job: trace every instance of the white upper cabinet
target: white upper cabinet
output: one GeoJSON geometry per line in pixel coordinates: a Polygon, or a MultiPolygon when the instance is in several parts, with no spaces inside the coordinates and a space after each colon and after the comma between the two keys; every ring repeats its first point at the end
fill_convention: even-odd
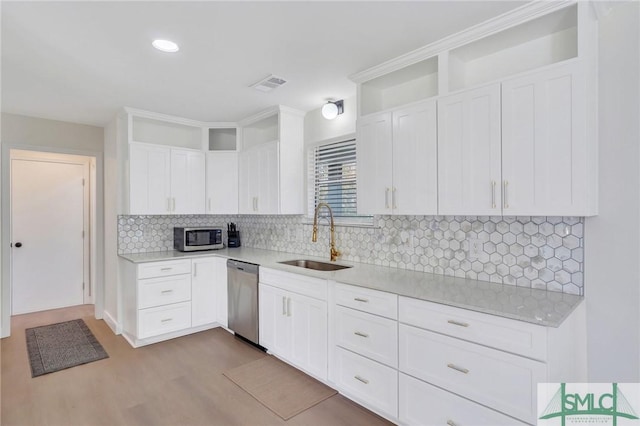
{"type": "Polygon", "coordinates": [[[501,149],[500,126],[500,85],[493,85],[441,98],[438,102],[438,181],[439,215],[501,215],[501,149]]]}
{"type": "Polygon", "coordinates": [[[239,157],[239,213],[244,214],[304,214],[304,145],[303,134],[304,114],[286,107],[278,106],[251,117],[241,122],[242,134],[242,147],[239,157]]]}
{"type": "Polygon", "coordinates": [[[218,127],[205,129],[205,133],[208,139],[208,150],[206,154],[206,214],[238,214],[238,184],[239,180],[238,169],[238,133],[236,127],[218,127]]]}
{"type": "Polygon", "coordinates": [[[205,157],[202,147],[202,128],[199,122],[126,108],[118,120],[118,156],[124,177],[121,182],[121,204],[119,211],[124,214],[203,214],[205,210],[205,157]]]}
{"type": "Polygon", "coordinates": [[[391,194],[393,213],[405,215],[437,215],[437,115],[436,100],[422,101],[417,105],[392,112],[393,126],[393,185],[391,194]]]}
{"type": "Polygon", "coordinates": [[[575,62],[504,82],[502,86],[502,100],[503,128],[502,136],[503,182],[503,213],[511,215],[541,215],[562,216],[587,215],[592,213],[590,206],[588,158],[594,156],[586,136],[584,85],[579,67],[575,62]]]}
{"type": "Polygon", "coordinates": [[[238,153],[234,151],[211,151],[207,152],[206,163],[206,186],[207,190],[206,209],[207,214],[238,214],[238,184],[239,180],[238,169],[238,153]]]}
{"type": "Polygon", "coordinates": [[[204,153],[197,151],[171,148],[146,144],[130,143],[130,198],[129,202],[130,214],[199,214],[204,213],[204,190],[205,176],[204,153]]]}
{"type": "Polygon", "coordinates": [[[171,171],[170,162],[171,158],[169,148],[145,144],[133,143],[129,145],[129,214],[166,214],[170,212],[171,171]]]}
{"type": "Polygon", "coordinates": [[[437,214],[437,160],[436,137],[437,132],[436,113],[436,102],[430,99],[407,108],[367,116],[360,119],[357,126],[358,190],[358,213],[363,214],[401,214],[405,215],[426,214],[437,214]]]}
{"type": "Polygon", "coordinates": [[[381,113],[358,119],[357,127],[356,149],[357,155],[357,209],[359,214],[391,214],[391,208],[390,200],[392,183],[392,126],[391,113],[381,113]]]}
{"type": "Polygon", "coordinates": [[[239,195],[240,199],[239,206],[241,214],[277,214],[279,204],[278,177],[278,144],[276,140],[243,150],[239,156],[239,195]]]}
{"type": "Polygon", "coordinates": [[[205,214],[205,157],[204,153],[200,151],[177,149],[171,149],[171,185],[172,207],[171,213],[176,214],[205,214]]]}
{"type": "Polygon", "coordinates": [[[533,2],[498,17],[351,76],[351,80],[358,84],[358,211],[362,214],[451,215],[588,216],[597,214],[597,22],[593,7],[587,2],[533,2]],[[435,116],[429,109],[429,98],[437,98],[437,126],[427,125],[435,116]],[[436,131],[437,152],[428,141],[436,131]]]}

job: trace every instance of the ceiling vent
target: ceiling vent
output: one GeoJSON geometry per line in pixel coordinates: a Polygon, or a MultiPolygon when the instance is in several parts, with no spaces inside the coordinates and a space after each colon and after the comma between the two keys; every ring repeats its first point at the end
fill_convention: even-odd
{"type": "Polygon", "coordinates": [[[287,83],[287,81],[280,77],[275,76],[271,74],[270,76],[250,86],[255,89],[264,92],[269,92],[287,83]]]}

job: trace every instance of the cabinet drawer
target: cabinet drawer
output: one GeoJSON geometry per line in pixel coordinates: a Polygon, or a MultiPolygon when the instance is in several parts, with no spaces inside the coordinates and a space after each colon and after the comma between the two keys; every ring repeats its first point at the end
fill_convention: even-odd
{"type": "Polygon", "coordinates": [[[139,327],[137,338],[142,339],[188,328],[191,326],[191,302],[183,302],[170,305],[145,309],[138,311],[139,327]]]}
{"type": "Polygon", "coordinates": [[[191,300],[191,275],[182,274],[184,275],[178,275],[166,277],[145,279],[138,280],[138,308],[143,309],[191,300]]]}
{"type": "Polygon", "coordinates": [[[399,373],[399,415],[400,423],[406,425],[432,425],[479,426],[526,426],[522,422],[436,387],[401,373],[399,373]]]}
{"type": "Polygon", "coordinates": [[[399,367],[401,371],[413,376],[530,423],[536,423],[536,393],[537,383],[546,381],[546,365],[540,362],[410,326],[399,324],[399,367]]]}
{"type": "Polygon", "coordinates": [[[445,334],[506,351],[541,360],[546,360],[547,346],[547,332],[546,327],[519,321],[476,312],[421,300],[404,297],[399,297],[399,314],[400,322],[445,334]]]}
{"type": "Polygon", "coordinates": [[[337,345],[385,364],[397,369],[397,325],[396,321],[338,306],[336,310],[335,331],[337,345]]]}
{"type": "Polygon", "coordinates": [[[336,367],[337,371],[336,378],[339,389],[350,396],[393,417],[397,417],[397,370],[388,367],[341,348],[336,348],[336,367]]]}
{"type": "Polygon", "coordinates": [[[181,259],[182,260],[146,263],[138,264],[138,278],[140,279],[169,276],[180,274],[191,274],[191,259],[181,259]]]}
{"type": "Polygon", "coordinates": [[[337,283],[335,288],[336,290],[336,304],[386,317],[394,320],[398,318],[397,302],[398,296],[394,294],[379,291],[365,288],[337,283]]]}
{"type": "Polygon", "coordinates": [[[327,300],[327,280],[281,271],[265,268],[260,268],[259,273],[259,282],[286,290],[325,301],[327,300]]]}

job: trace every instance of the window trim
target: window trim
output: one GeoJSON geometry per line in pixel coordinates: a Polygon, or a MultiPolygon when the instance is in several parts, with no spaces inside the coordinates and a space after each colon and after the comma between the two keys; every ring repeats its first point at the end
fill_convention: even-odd
{"type": "MultiPolygon", "coordinates": [[[[319,146],[348,141],[353,140],[357,142],[356,133],[351,133],[336,137],[310,143],[306,145],[305,154],[305,212],[303,222],[305,224],[313,224],[313,218],[310,205],[311,196],[310,191],[315,190],[315,182],[310,182],[310,178],[311,174],[309,169],[310,165],[310,155],[319,146]]],[[[362,216],[334,217],[334,222],[336,226],[356,227],[374,227],[374,215],[364,215],[362,216]]],[[[321,225],[328,225],[328,221],[323,220],[318,222],[321,225]]],[[[356,155],[357,157],[357,148],[356,155]]]]}

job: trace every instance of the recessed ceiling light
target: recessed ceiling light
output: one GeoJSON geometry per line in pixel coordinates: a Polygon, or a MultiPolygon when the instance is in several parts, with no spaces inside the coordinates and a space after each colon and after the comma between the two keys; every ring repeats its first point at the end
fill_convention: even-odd
{"type": "Polygon", "coordinates": [[[174,42],[168,40],[164,40],[158,39],[159,40],[154,40],[152,43],[153,47],[154,47],[159,50],[165,52],[173,53],[178,51],[179,50],[179,46],[174,42]]]}

